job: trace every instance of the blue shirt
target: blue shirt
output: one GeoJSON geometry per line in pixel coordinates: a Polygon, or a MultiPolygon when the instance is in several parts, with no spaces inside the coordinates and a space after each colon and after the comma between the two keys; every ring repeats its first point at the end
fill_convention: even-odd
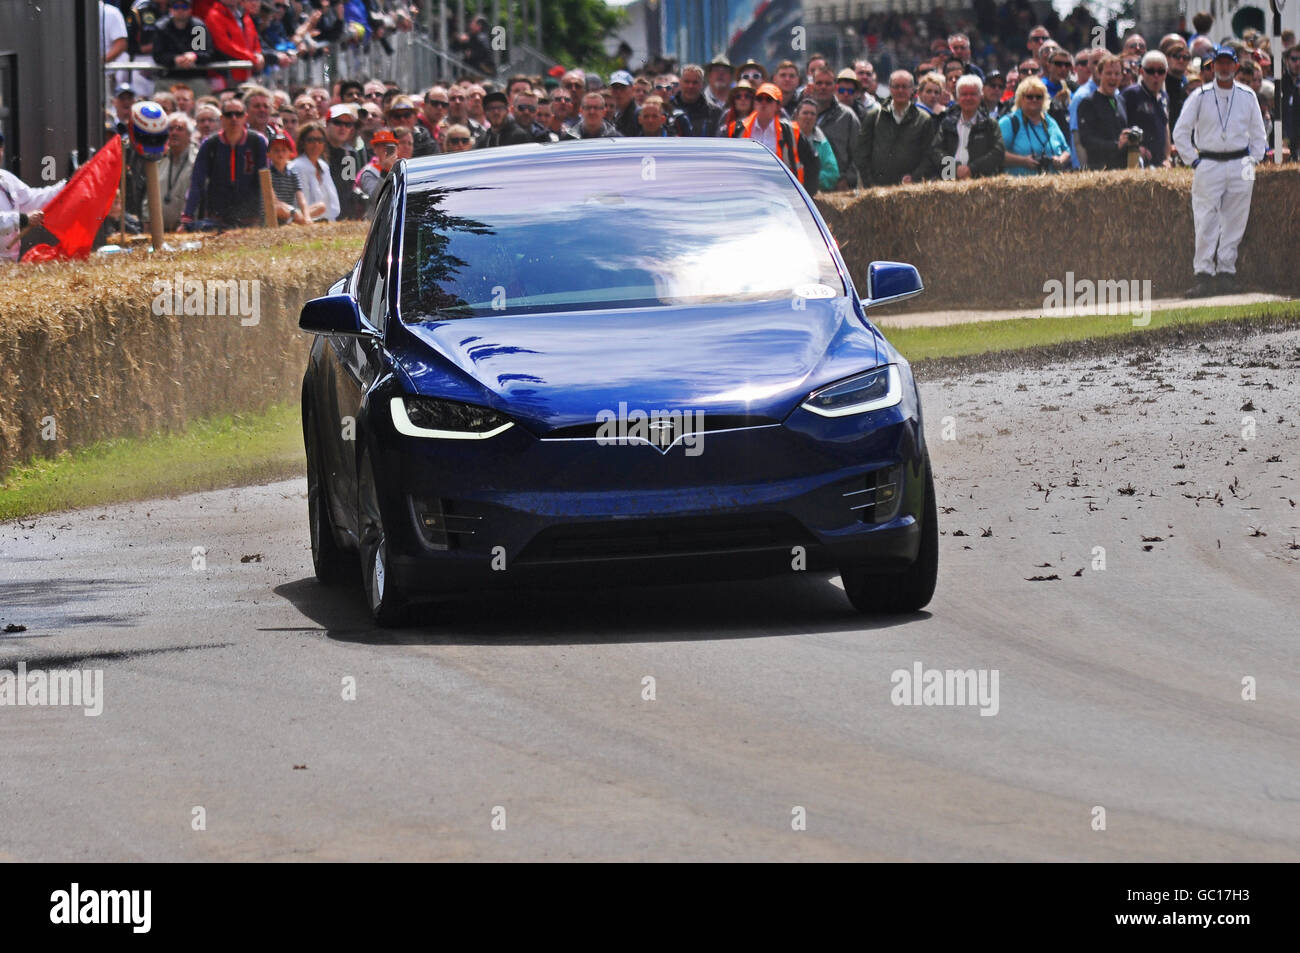
{"type": "Polygon", "coordinates": [[[1071,158],[1071,167],[1077,170],[1081,168],[1074,142],[1074,134],[1078,129],[1078,107],[1081,100],[1092,95],[1097,89],[1094,79],[1090,78],[1087,82],[1079,86],[1072,95],[1069,110],[1069,122],[1071,158]]]}
{"type": "MultiPolygon", "coordinates": [[[[1055,156],[1069,150],[1069,145],[1056,122],[1044,112],[1042,124],[1031,125],[1020,110],[1016,109],[998,121],[1007,153],[1037,157],[1042,156],[1055,156]],[[1013,129],[1017,124],[1020,128],[1013,134],[1013,129]]],[[[1008,165],[1006,171],[1011,175],[1038,175],[1038,170],[1008,165]]]]}

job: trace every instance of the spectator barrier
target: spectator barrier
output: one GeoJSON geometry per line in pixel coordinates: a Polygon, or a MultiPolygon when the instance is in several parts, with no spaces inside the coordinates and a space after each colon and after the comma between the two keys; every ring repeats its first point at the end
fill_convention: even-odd
{"type": "MultiPolygon", "coordinates": [[[[872,260],[898,260],[916,265],[926,285],[925,294],[891,310],[895,312],[949,308],[1044,308],[1045,281],[1066,281],[1067,272],[1090,281],[1149,279],[1154,297],[1178,297],[1193,284],[1194,230],[1190,200],[1191,170],[1180,169],[1083,173],[1023,178],[997,177],[965,182],[941,182],[818,195],[817,204],[839,243],[857,286],[865,292],[865,269],[872,260]]],[[[1296,223],[1300,218],[1300,168],[1265,166],[1252,170],[1256,175],[1248,227],[1239,251],[1238,276],[1243,287],[1300,297],[1300,272],[1295,245],[1296,223]]]]}
{"type": "Polygon", "coordinates": [[[355,263],[367,228],[365,222],[314,225],[310,232],[256,229],[204,237],[200,252],[121,255],[81,262],[0,267],[8,293],[0,303],[0,475],[17,463],[111,438],[183,429],[191,419],[227,413],[257,411],[297,397],[310,338],[297,329],[298,313],[307,299],[320,294],[355,263]],[[163,285],[174,289],[179,278],[184,298],[201,286],[204,314],[174,314],[174,295],[158,300],[163,285]],[[231,281],[257,303],[255,320],[231,301],[231,281]],[[53,417],[55,440],[43,439],[44,421],[53,417]]]}

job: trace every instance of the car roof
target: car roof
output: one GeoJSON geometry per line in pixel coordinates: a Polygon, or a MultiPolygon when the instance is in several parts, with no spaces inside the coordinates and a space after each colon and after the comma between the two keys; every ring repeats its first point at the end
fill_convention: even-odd
{"type": "Polygon", "coordinates": [[[427,185],[449,172],[475,171],[517,161],[567,163],[580,156],[594,162],[607,158],[626,157],[629,152],[652,157],[692,155],[716,157],[724,162],[727,156],[755,157],[755,150],[770,151],[753,139],[674,137],[650,138],[631,137],[621,138],[608,137],[546,144],[529,143],[404,160],[399,167],[408,187],[417,188],[427,185]]]}

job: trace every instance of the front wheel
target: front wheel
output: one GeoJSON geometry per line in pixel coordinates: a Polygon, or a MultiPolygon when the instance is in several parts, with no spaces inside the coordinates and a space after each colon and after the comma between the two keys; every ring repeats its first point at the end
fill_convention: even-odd
{"type": "Polygon", "coordinates": [[[406,602],[391,571],[391,558],[370,457],[366,452],[361,462],[358,485],[360,528],[360,560],[363,587],[372,619],[382,627],[394,627],[402,624],[405,619],[406,602]]]}
{"type": "Polygon", "coordinates": [[[937,508],[932,471],[927,453],[925,460],[926,480],[921,532],[921,542],[916,559],[911,566],[899,573],[872,573],[862,569],[846,568],[840,572],[846,594],[855,609],[864,614],[894,614],[920,611],[931,601],[936,586],[938,558],[937,508]]]}
{"type": "Polygon", "coordinates": [[[316,437],[311,432],[311,423],[309,418],[305,428],[307,434],[306,443],[308,493],[308,516],[313,568],[318,581],[327,586],[337,586],[344,582],[354,571],[350,555],[339,547],[335,539],[333,524],[329,509],[328,489],[316,437]]]}

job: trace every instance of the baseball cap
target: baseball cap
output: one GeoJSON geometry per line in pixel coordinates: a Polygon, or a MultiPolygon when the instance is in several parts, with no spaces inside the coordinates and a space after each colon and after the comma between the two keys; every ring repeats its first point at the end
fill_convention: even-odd
{"type": "Polygon", "coordinates": [[[772,83],[763,83],[758,88],[755,94],[756,99],[764,95],[769,96],[775,100],[779,105],[783,99],[783,95],[779,87],[772,83]]]}
{"type": "Polygon", "coordinates": [[[1227,57],[1236,62],[1238,61],[1238,56],[1236,52],[1231,46],[1225,45],[1221,45],[1215,48],[1214,57],[1216,60],[1223,57],[1227,57]]]}
{"type": "Polygon", "coordinates": [[[358,118],[355,104],[345,103],[340,103],[331,107],[329,111],[328,118],[333,119],[345,116],[354,119],[358,118]]]}
{"type": "Polygon", "coordinates": [[[278,143],[282,143],[288,146],[291,156],[296,156],[296,147],[292,138],[282,129],[278,128],[271,134],[268,148],[278,143]]]}
{"type": "Polygon", "coordinates": [[[369,144],[372,148],[378,145],[387,144],[396,147],[398,143],[396,138],[391,131],[385,129],[381,129],[375,132],[369,144]]]}
{"type": "Polygon", "coordinates": [[[114,95],[114,99],[125,95],[129,95],[135,97],[135,92],[133,88],[130,84],[120,84],[115,88],[114,95]]]}
{"type": "Polygon", "coordinates": [[[624,70],[614,71],[610,78],[609,83],[611,87],[617,85],[629,86],[633,85],[634,79],[630,72],[624,70]]]}
{"type": "Polygon", "coordinates": [[[547,71],[547,75],[558,80],[558,79],[562,78],[566,71],[565,67],[561,65],[556,65],[547,71]]]}
{"type": "Polygon", "coordinates": [[[505,106],[509,105],[507,97],[505,93],[500,91],[494,91],[486,94],[483,98],[482,104],[485,108],[493,104],[500,104],[505,106]]]}

